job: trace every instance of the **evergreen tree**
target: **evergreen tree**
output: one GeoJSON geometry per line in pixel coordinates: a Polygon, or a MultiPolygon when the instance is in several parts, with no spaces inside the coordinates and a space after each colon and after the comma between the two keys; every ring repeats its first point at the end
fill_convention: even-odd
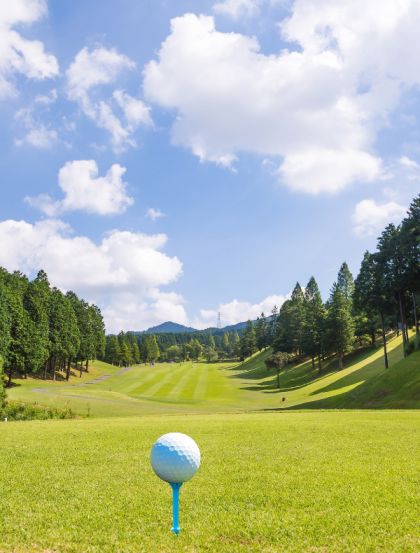
{"type": "Polygon", "coordinates": [[[343,368],[343,356],[352,349],[354,340],[354,324],[348,297],[345,296],[342,290],[336,282],[333,286],[329,303],[328,316],[329,344],[332,350],[338,354],[339,362],[339,369],[343,368]]]}
{"type": "Polygon", "coordinates": [[[224,332],[223,335],[223,352],[226,358],[230,356],[230,343],[229,334],[226,332],[224,332]]]}
{"type": "Polygon", "coordinates": [[[159,358],[160,352],[158,344],[155,335],[151,335],[146,338],[146,358],[149,363],[153,363],[159,358]]]}
{"type": "Polygon", "coordinates": [[[349,304],[351,309],[352,306],[354,290],[354,280],[352,275],[346,262],[344,262],[341,267],[338,274],[337,281],[337,286],[341,293],[345,299],[349,304]]]}
{"type": "Polygon", "coordinates": [[[363,258],[359,274],[356,279],[355,284],[355,291],[354,295],[355,307],[358,312],[365,313],[373,334],[376,330],[376,317],[379,316],[383,343],[385,368],[388,368],[388,363],[385,321],[386,315],[390,313],[394,310],[394,303],[393,298],[387,295],[387,289],[381,274],[381,266],[378,262],[378,255],[373,255],[366,251],[363,258]]]}
{"type": "Polygon", "coordinates": [[[304,318],[304,325],[302,341],[304,352],[311,356],[313,370],[315,366],[314,360],[316,356],[318,360],[318,369],[320,373],[322,369],[321,358],[323,351],[325,327],[326,311],[321,296],[319,288],[314,277],[311,277],[305,289],[304,318]]]}
{"type": "Polygon", "coordinates": [[[32,282],[28,283],[24,298],[24,306],[29,318],[28,324],[31,337],[28,353],[25,365],[25,372],[36,372],[47,363],[49,355],[49,350],[50,346],[49,339],[49,309],[50,287],[46,273],[43,271],[39,271],[37,276],[32,282]]]}
{"type": "Polygon", "coordinates": [[[404,352],[406,352],[408,340],[405,299],[405,293],[407,285],[406,261],[400,238],[400,228],[390,223],[381,234],[378,240],[378,250],[376,257],[382,281],[382,289],[391,297],[395,298],[397,302],[404,347],[404,352]]]}
{"type": "Polygon", "coordinates": [[[135,335],[132,333],[128,333],[127,336],[128,343],[130,348],[130,358],[131,356],[132,363],[137,364],[140,362],[140,352],[137,339],[135,335]]]}
{"type": "Polygon", "coordinates": [[[268,346],[269,338],[268,336],[269,330],[268,324],[264,314],[264,311],[257,319],[255,326],[256,341],[256,345],[259,351],[266,348],[268,346]]]}
{"type": "Polygon", "coordinates": [[[257,351],[256,343],[256,339],[254,326],[252,321],[248,320],[245,330],[240,338],[240,355],[242,359],[244,359],[250,356],[257,351]]]}
{"type": "Polygon", "coordinates": [[[231,335],[231,342],[232,354],[235,358],[240,356],[240,338],[237,331],[234,331],[231,335]]]}
{"type": "Polygon", "coordinates": [[[0,268],[0,356],[4,361],[8,355],[11,339],[11,314],[9,308],[9,299],[8,290],[4,281],[5,271],[0,268]]]}
{"type": "Polygon", "coordinates": [[[3,370],[3,359],[1,355],[0,356],[0,414],[1,416],[1,411],[5,405],[6,401],[6,394],[4,385],[3,370]]]}
{"type": "Polygon", "coordinates": [[[115,335],[108,335],[106,341],[106,351],[105,353],[106,361],[114,365],[118,365],[120,357],[120,351],[118,339],[115,335]]]}

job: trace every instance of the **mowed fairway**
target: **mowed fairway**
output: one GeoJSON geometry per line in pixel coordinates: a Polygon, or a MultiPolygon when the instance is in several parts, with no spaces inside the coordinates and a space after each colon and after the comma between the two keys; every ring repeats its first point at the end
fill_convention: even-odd
{"type": "Polygon", "coordinates": [[[420,412],[323,412],[170,416],[11,423],[1,425],[0,486],[0,552],[125,552],[283,552],[416,552],[420,550],[418,508],[419,504],[420,412]],[[149,464],[150,446],[159,435],[174,430],[188,433],[196,439],[202,451],[202,466],[196,476],[181,491],[181,534],[178,538],[170,533],[170,489],[153,474],[149,464]]]}
{"type": "Polygon", "coordinates": [[[187,362],[174,364],[164,363],[153,366],[142,365],[121,369],[100,362],[95,364],[90,374],[84,374],[81,383],[78,377],[72,378],[70,383],[35,380],[18,380],[15,387],[10,390],[9,398],[61,407],[68,406],[81,415],[98,416],[123,416],[139,414],[162,413],[231,411],[241,407],[241,391],[231,377],[232,363],[220,363],[214,364],[187,362]]]}
{"type": "MultiPolygon", "coordinates": [[[[280,389],[274,374],[266,369],[264,361],[268,351],[257,355],[243,363],[209,363],[200,362],[168,363],[120,368],[97,361],[91,368],[91,372],[83,375],[81,379],[76,375],[71,378],[70,383],[63,381],[54,382],[28,378],[15,380],[15,385],[9,392],[9,399],[70,408],[81,416],[103,417],[154,414],[199,413],[217,413],[299,408],[333,408],[352,407],[353,396],[373,379],[382,377],[389,373],[384,369],[382,349],[378,347],[350,358],[342,371],[335,370],[336,362],[332,361],[323,374],[319,375],[317,369],[313,370],[309,361],[288,368],[280,374],[280,389]]],[[[390,340],[388,344],[390,364],[394,367],[402,358],[401,337],[390,340]]],[[[420,404],[420,397],[414,397],[415,386],[413,381],[413,397],[406,404],[412,408],[420,404]]],[[[378,406],[367,402],[365,407],[378,406]]],[[[411,359],[417,359],[417,352],[411,359]]],[[[380,394],[384,392],[379,384],[380,394]]]]}

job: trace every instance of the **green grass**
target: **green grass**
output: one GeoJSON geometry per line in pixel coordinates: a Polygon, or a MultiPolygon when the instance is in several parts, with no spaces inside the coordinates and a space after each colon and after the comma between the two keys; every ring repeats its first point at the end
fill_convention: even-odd
{"type": "Polygon", "coordinates": [[[297,552],[391,552],[411,553],[420,550],[418,519],[420,454],[419,434],[420,412],[389,412],[356,411],[339,413],[322,412],[169,416],[13,423],[0,425],[0,552],[37,552],[83,553],[140,552],[297,552]],[[153,474],[149,464],[149,453],[152,442],[161,434],[173,430],[185,432],[195,437],[202,451],[202,466],[194,479],[181,489],[181,534],[178,538],[170,533],[170,488],[153,474]]]}
{"type": "Polygon", "coordinates": [[[264,360],[269,351],[258,354],[243,363],[195,363],[191,362],[158,364],[153,367],[142,365],[135,366],[126,371],[100,362],[94,363],[89,374],[83,374],[82,379],[76,373],[67,384],[64,380],[54,382],[28,378],[13,381],[15,385],[9,392],[9,399],[26,402],[34,402],[51,407],[70,408],[79,415],[99,417],[144,415],[148,414],[215,413],[286,409],[318,408],[397,407],[420,408],[420,361],[417,352],[402,361],[401,337],[391,339],[388,344],[391,369],[387,371],[383,365],[382,348],[371,349],[351,355],[346,361],[346,367],[339,372],[336,368],[336,360],[326,362],[322,375],[313,370],[309,361],[285,369],[280,375],[280,389],[277,388],[276,376],[265,368],[264,360]]]}
{"type": "Polygon", "coordinates": [[[420,411],[407,410],[420,407],[420,352],[403,359],[400,337],[389,341],[390,369],[384,370],[381,348],[356,353],[346,359],[346,368],[338,372],[332,359],[320,376],[308,361],[286,369],[280,376],[280,390],[276,386],[276,376],[265,369],[266,351],[240,364],[222,363],[193,363],[135,366],[126,371],[97,361],[89,374],[73,375],[70,381],[16,380],[8,395],[11,399],[71,409],[90,419],[0,423],[0,553],[89,553],[252,552],[277,553],[416,552],[420,550],[418,518],[420,458],[420,411]],[[170,533],[170,489],[155,477],[149,465],[149,450],[155,438],[168,431],[182,431],[195,437],[202,451],[202,467],[196,477],[182,489],[181,535],[178,539],[170,533]],[[403,411],[385,410],[396,407],[407,409],[403,411]]]}

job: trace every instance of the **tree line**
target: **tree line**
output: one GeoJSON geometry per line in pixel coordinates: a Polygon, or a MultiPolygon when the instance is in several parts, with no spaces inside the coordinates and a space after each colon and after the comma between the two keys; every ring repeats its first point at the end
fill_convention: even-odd
{"type": "Polygon", "coordinates": [[[237,358],[240,354],[240,339],[237,331],[220,333],[214,335],[206,331],[193,333],[162,333],[154,334],[127,332],[121,332],[117,335],[107,335],[104,360],[112,364],[121,366],[139,363],[148,363],[152,364],[157,361],[165,362],[180,362],[188,360],[197,360],[203,358],[209,362],[213,362],[222,359],[230,359],[237,358]]]}
{"type": "Polygon", "coordinates": [[[347,263],[343,262],[328,299],[324,304],[315,278],[311,277],[305,288],[296,283],[290,299],[284,302],[279,312],[275,307],[269,320],[262,314],[254,324],[249,321],[241,340],[241,353],[243,358],[271,345],[275,354],[281,352],[290,356],[278,355],[268,360],[268,366],[283,366],[294,356],[308,356],[321,373],[323,360],[328,356],[334,355],[338,356],[338,368],[342,368],[345,354],[368,343],[374,346],[380,336],[384,351],[384,364],[388,367],[386,336],[391,329],[402,334],[405,355],[420,347],[418,309],[420,286],[420,195],[412,201],[406,216],[400,225],[389,224],[378,238],[376,252],[365,252],[359,273],[354,281],[347,263]],[[415,327],[416,338],[409,341],[408,327],[415,327]]]}
{"type": "Polygon", "coordinates": [[[13,373],[19,373],[25,377],[30,374],[45,378],[49,377],[55,380],[59,371],[69,379],[72,368],[78,370],[80,375],[89,369],[89,361],[103,356],[105,351],[105,327],[100,309],[95,305],[89,304],[71,291],[64,294],[59,289],[51,287],[46,274],[42,269],[32,281],[20,272],[10,272],[0,267],[0,356],[4,371],[8,379],[7,384],[11,385],[13,373]]]}

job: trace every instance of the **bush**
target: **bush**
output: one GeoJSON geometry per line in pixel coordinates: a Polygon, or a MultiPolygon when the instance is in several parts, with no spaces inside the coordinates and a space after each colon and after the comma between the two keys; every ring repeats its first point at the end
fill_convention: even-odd
{"type": "Polygon", "coordinates": [[[7,402],[0,411],[1,413],[1,418],[15,421],[32,420],[64,419],[74,418],[76,416],[70,408],[61,409],[53,407],[46,407],[35,404],[28,404],[16,402],[7,402]]]}

